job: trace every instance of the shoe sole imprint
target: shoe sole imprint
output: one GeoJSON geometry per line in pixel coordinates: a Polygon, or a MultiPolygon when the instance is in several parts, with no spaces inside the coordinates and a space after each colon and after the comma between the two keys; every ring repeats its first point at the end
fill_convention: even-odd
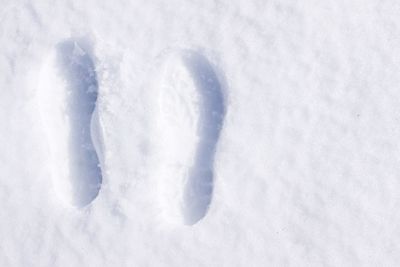
{"type": "Polygon", "coordinates": [[[102,173],[99,158],[101,153],[100,148],[100,132],[96,104],[98,93],[98,84],[94,64],[89,54],[85,51],[77,40],[69,39],[58,44],[50,54],[41,71],[39,90],[39,105],[42,121],[46,131],[51,155],[50,162],[52,166],[52,179],[57,196],[67,204],[77,207],[83,207],[91,203],[98,195],[102,181],[102,173]]]}
{"type": "Polygon", "coordinates": [[[157,163],[157,173],[159,201],[163,215],[170,221],[190,225],[195,224],[205,216],[211,203],[214,183],[214,160],[216,149],[222,126],[225,112],[225,106],[220,83],[210,63],[200,54],[190,51],[181,51],[168,57],[162,71],[161,82],[157,101],[158,105],[158,119],[156,123],[158,148],[157,163]]]}

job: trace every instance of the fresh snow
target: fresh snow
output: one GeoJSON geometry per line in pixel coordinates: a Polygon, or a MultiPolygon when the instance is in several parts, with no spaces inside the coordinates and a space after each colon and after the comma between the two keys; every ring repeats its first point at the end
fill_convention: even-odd
{"type": "Polygon", "coordinates": [[[398,266],[400,261],[400,215],[397,211],[400,205],[400,2],[392,0],[327,0],[323,1],[253,0],[183,1],[179,0],[49,1],[2,0],[0,4],[0,132],[0,266],[106,266],[296,266],[398,266]]]}

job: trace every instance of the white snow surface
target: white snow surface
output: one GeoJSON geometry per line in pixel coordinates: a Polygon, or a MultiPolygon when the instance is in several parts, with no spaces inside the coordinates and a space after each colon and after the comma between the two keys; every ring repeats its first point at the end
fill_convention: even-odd
{"type": "MultiPolygon", "coordinates": [[[[49,1],[2,0],[0,14],[0,203],[0,266],[335,266],[399,266],[400,260],[400,65],[400,2],[393,0],[318,0],[295,1],[285,0],[183,1],[179,0],[49,1]],[[46,60],[55,48],[67,40],[82,47],[78,52],[89,56],[95,67],[98,93],[94,118],[100,122],[91,132],[101,169],[100,190],[90,203],[77,207],[64,204],[59,190],[54,188],[54,167],[61,163],[49,152],[65,143],[68,125],[49,130],[48,119],[42,119],[39,97],[44,92],[41,80],[46,60]],[[208,187],[185,198],[185,185],[193,180],[208,187]],[[205,70],[185,61],[189,54],[204,61],[205,70]],[[203,92],[219,89],[213,97],[203,92]]],[[[44,97],[55,110],[47,116],[54,120],[60,112],[56,94],[60,77],[49,78],[56,88],[44,97]]],[[[64,149],[66,158],[78,157],[79,150],[64,149]]],[[[60,178],[68,175],[61,167],[60,178]]]]}

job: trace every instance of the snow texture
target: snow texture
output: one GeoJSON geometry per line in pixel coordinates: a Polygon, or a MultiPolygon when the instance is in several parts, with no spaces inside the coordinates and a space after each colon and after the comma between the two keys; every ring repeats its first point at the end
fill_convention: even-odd
{"type": "Polygon", "coordinates": [[[400,2],[392,0],[314,0],[296,1],[284,0],[184,1],[180,0],[50,1],[2,0],[0,14],[0,148],[0,266],[104,267],[122,266],[306,266],[398,266],[400,261],[400,212],[400,161],[400,2]]]}

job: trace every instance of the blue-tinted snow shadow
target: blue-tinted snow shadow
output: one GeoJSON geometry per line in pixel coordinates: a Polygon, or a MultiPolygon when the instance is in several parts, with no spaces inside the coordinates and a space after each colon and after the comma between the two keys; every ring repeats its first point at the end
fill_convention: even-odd
{"type": "Polygon", "coordinates": [[[202,219],[206,214],[212,199],[214,180],[214,161],[216,148],[222,127],[225,114],[225,107],[221,84],[213,68],[204,56],[192,51],[185,51],[184,58],[185,63],[191,74],[200,96],[200,115],[197,132],[199,139],[195,156],[194,163],[190,171],[184,193],[184,216],[186,225],[192,225],[202,219]]]}
{"type": "Polygon", "coordinates": [[[82,207],[87,205],[95,199],[99,192],[102,181],[102,176],[99,159],[92,140],[91,125],[92,115],[95,110],[98,93],[98,84],[94,64],[88,52],[88,42],[84,39],[69,39],[58,44],[56,48],[59,70],[64,78],[68,88],[65,112],[70,126],[69,131],[69,141],[70,177],[73,188],[73,206],[82,207]]]}

